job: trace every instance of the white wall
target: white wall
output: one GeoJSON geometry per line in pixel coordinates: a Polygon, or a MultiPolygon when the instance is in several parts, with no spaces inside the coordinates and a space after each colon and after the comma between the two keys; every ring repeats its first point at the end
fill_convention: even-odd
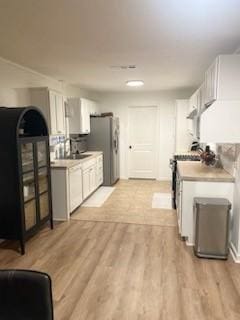
{"type": "MultiPolygon", "coordinates": [[[[128,136],[128,107],[133,106],[157,106],[159,109],[159,140],[158,151],[159,155],[158,168],[157,167],[158,173],[157,178],[161,180],[171,180],[171,172],[169,166],[169,159],[171,158],[174,151],[175,113],[175,100],[179,98],[182,99],[190,96],[190,92],[183,91],[179,91],[147,92],[119,93],[105,93],[100,96],[100,104],[101,112],[107,112],[111,111],[120,118],[120,174],[121,178],[128,178],[127,166],[128,168],[127,160],[128,144],[127,146],[128,136]]],[[[143,130],[147,130],[146,126],[143,130]]]]}
{"type": "Polygon", "coordinates": [[[11,62],[0,57],[0,106],[15,107],[26,106],[30,105],[30,92],[27,88],[34,87],[48,87],[54,90],[61,92],[67,96],[80,96],[92,99],[97,100],[97,93],[87,90],[81,90],[78,86],[67,85],[59,81],[46,76],[17,64],[11,62]]]}
{"type": "Polygon", "coordinates": [[[175,116],[176,120],[175,129],[175,153],[183,153],[187,151],[193,138],[190,134],[188,128],[189,130],[189,121],[193,121],[186,118],[189,113],[189,102],[188,98],[187,100],[181,99],[183,100],[176,100],[175,109],[175,116]]]}

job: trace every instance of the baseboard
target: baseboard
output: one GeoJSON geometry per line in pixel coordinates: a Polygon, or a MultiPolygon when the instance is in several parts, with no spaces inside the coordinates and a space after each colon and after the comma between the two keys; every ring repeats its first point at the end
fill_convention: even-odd
{"type": "Polygon", "coordinates": [[[66,222],[70,220],[71,219],[67,220],[66,218],[53,218],[53,221],[60,222],[66,222]]]}
{"type": "Polygon", "coordinates": [[[194,243],[190,242],[187,240],[186,241],[186,245],[189,246],[194,246],[194,243]]]}
{"type": "Polygon", "coordinates": [[[233,259],[235,263],[240,263],[240,253],[239,255],[235,247],[235,246],[231,241],[230,243],[230,252],[233,259]]]}
{"type": "Polygon", "coordinates": [[[160,181],[169,181],[167,182],[171,181],[171,178],[167,177],[158,177],[157,180],[160,181]]]}

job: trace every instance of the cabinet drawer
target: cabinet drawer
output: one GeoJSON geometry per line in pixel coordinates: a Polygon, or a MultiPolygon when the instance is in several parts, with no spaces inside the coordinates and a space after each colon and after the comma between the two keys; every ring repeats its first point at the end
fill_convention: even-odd
{"type": "Polygon", "coordinates": [[[96,165],[96,158],[92,158],[94,159],[91,159],[87,161],[85,161],[82,165],[82,169],[83,171],[91,167],[96,165]]]}

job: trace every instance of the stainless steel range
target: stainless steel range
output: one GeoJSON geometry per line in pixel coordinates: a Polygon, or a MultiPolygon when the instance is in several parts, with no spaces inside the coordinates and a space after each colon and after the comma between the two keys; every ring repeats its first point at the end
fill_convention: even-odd
{"type": "Polygon", "coordinates": [[[170,159],[170,166],[172,170],[172,205],[173,209],[175,209],[177,208],[176,201],[176,183],[177,165],[177,161],[200,161],[201,159],[199,154],[175,154],[173,158],[174,159],[170,159]]]}

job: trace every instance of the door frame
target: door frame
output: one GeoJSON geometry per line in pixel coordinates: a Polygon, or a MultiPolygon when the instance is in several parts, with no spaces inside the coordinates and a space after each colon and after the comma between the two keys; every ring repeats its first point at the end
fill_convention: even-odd
{"type": "Polygon", "coordinates": [[[136,106],[128,106],[128,108],[127,113],[128,111],[127,120],[127,136],[125,149],[126,155],[126,167],[127,179],[130,179],[130,159],[129,155],[130,135],[130,112],[132,109],[143,108],[143,109],[154,108],[156,111],[156,118],[155,122],[156,128],[156,135],[157,133],[156,140],[156,144],[157,148],[154,150],[156,150],[154,166],[154,176],[156,176],[152,179],[150,178],[148,179],[154,180],[158,180],[159,178],[159,171],[158,167],[159,159],[159,151],[160,145],[159,147],[160,137],[160,125],[159,127],[160,107],[157,105],[138,105],[140,106],[134,105],[136,106]]]}

